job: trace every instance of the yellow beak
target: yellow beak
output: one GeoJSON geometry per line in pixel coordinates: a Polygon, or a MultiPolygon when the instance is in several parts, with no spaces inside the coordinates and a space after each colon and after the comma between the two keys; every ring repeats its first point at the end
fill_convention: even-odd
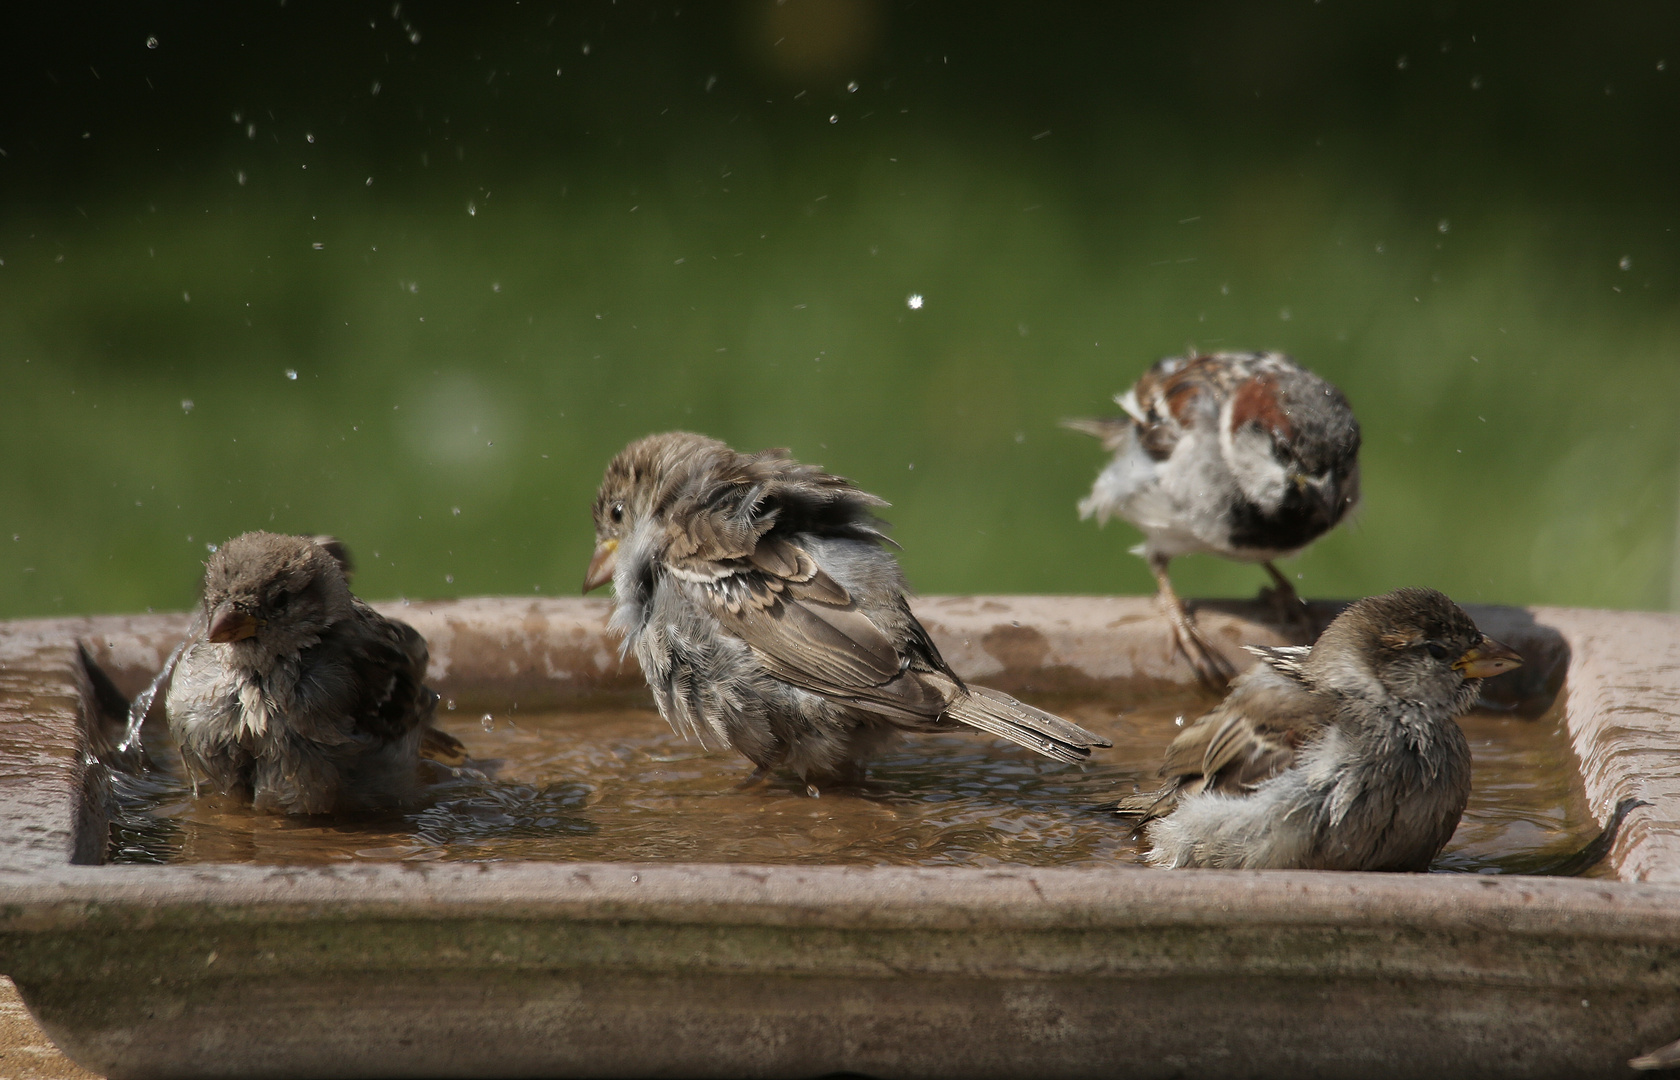
{"type": "Polygon", "coordinates": [[[259,621],[250,613],[237,609],[230,603],[222,603],[212,615],[207,637],[210,641],[216,643],[227,643],[234,642],[255,636],[260,626],[259,621]]]}
{"type": "Polygon", "coordinates": [[[1480,643],[1466,652],[1452,664],[1453,668],[1461,672],[1465,678],[1484,678],[1494,676],[1523,665],[1522,657],[1509,647],[1484,635],[1480,643]]]}
{"type": "Polygon", "coordinates": [[[597,545],[587,570],[582,590],[585,594],[607,583],[612,579],[616,566],[616,553],[619,543],[618,539],[610,538],[600,541],[597,545]]]}

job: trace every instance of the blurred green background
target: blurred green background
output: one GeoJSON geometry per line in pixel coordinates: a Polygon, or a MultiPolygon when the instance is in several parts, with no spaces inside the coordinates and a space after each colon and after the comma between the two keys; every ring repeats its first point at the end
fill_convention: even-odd
{"type": "MultiPolygon", "coordinates": [[[[133,4],[10,12],[0,63],[0,617],[177,608],[193,603],[207,545],[249,528],[337,532],[353,546],[368,597],[576,592],[591,545],[588,503],[606,460],[631,437],[681,425],[750,449],[782,444],[886,497],[911,581],[922,592],[1151,592],[1130,527],[1079,522],[1073,509],[1103,461],[1095,442],[1056,428],[1061,417],[1102,413],[1149,362],[1186,348],[1282,348],[1345,388],[1364,424],[1365,505],[1358,518],[1289,565],[1307,595],[1338,597],[1427,583],[1466,601],[1676,607],[1676,510],[1680,495],[1680,10],[1671,5],[1247,3],[1091,7],[794,0],[727,4],[443,4],[133,4]]],[[[1173,566],[1187,594],[1252,595],[1260,571],[1195,556],[1173,566]]]]}

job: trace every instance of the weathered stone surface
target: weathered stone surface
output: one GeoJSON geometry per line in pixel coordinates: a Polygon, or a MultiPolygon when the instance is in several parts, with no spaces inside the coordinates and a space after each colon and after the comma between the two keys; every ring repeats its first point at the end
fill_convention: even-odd
{"type": "MultiPolygon", "coordinates": [[[[1675,697],[1680,688],[1680,621],[1668,616],[1488,608],[1473,612],[1484,628],[1529,656],[1522,680],[1489,695],[1534,713],[1567,681],[1570,731],[1600,818],[1625,794],[1646,798],[1615,853],[1622,881],[1309,873],[1165,872],[1139,868],[1002,870],[603,864],[413,864],[318,868],[71,866],[103,836],[81,752],[91,691],[73,648],[78,637],[126,693],[142,686],[186,626],[178,615],[0,625],[0,963],[50,1035],[82,1065],[115,1076],[801,1076],[848,1070],[878,1076],[1607,1076],[1625,1073],[1625,1059],[1680,1035],[1680,908],[1675,697]]],[[[1149,599],[972,597],[923,599],[917,607],[958,672],[1006,689],[1053,694],[1188,684],[1149,599]]],[[[633,660],[620,665],[599,601],[507,599],[388,606],[430,638],[434,682],[445,695],[537,705],[643,693],[633,660]]],[[[1238,642],[1280,640],[1249,605],[1204,605],[1202,623],[1239,664],[1238,642]]]]}

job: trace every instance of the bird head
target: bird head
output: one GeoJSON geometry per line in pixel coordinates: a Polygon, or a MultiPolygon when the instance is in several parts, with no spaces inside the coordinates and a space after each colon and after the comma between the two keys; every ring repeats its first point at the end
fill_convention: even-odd
{"type": "Polygon", "coordinates": [[[1480,680],[1521,666],[1523,660],[1516,652],[1482,633],[1468,615],[1446,596],[1432,589],[1407,588],[1355,602],[1326,629],[1302,666],[1314,683],[1364,693],[1440,705],[1460,713],[1473,701],[1480,680]]]}
{"type": "Polygon", "coordinates": [[[275,656],[296,651],[316,642],[329,625],[353,613],[353,602],[340,560],[333,551],[312,538],[251,531],[226,542],[213,554],[207,565],[204,590],[204,611],[207,622],[206,636],[210,642],[232,645],[239,654],[275,656]]]}
{"type": "Polygon", "coordinates": [[[586,593],[613,580],[620,558],[620,551],[638,536],[638,530],[658,518],[683,486],[683,480],[719,460],[735,456],[723,442],[690,432],[667,432],[646,437],[629,444],[608,465],[592,508],[597,543],[586,573],[582,591],[586,593]]]}

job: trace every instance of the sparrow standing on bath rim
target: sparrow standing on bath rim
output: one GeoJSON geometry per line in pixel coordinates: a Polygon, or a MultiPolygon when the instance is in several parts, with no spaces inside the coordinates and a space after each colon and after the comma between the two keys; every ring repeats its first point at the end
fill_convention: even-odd
{"type": "Polygon", "coordinates": [[[706,746],[733,746],[756,765],[755,780],[782,766],[800,775],[814,795],[816,781],[856,779],[867,756],[899,731],[937,731],[967,724],[1063,762],[1079,762],[1107,741],[1069,722],[986,688],[966,685],[949,668],[905,601],[906,585],[873,510],[886,503],[847,482],[771,449],[746,456],[702,435],[674,431],[633,442],[610,462],[592,509],[598,542],[584,582],[585,593],[611,580],[616,590],[612,624],[636,655],[662,714],[677,732],[706,746]]]}
{"type": "Polygon", "coordinates": [[[1130,390],[1116,397],[1126,416],[1064,422],[1067,427],[1098,437],[1114,456],[1079,507],[1081,518],[1121,516],[1144,532],[1144,543],[1134,551],[1147,559],[1176,642],[1205,684],[1222,690],[1233,674],[1228,662],[1201,636],[1171,585],[1167,570],[1171,558],[1204,551],[1238,561],[1261,562],[1276,584],[1276,599],[1298,621],[1306,616],[1288,580],[1272,565],[1275,559],[1293,555],[1338,523],[1358,503],[1360,428],[1346,399],[1337,388],[1280,354],[1252,352],[1166,358],[1153,365],[1130,390]]]}
{"type": "Polygon", "coordinates": [[[207,563],[203,604],[166,696],[168,720],[197,793],[201,785],[249,798],[257,810],[301,814],[400,806],[415,792],[420,753],[444,759],[464,752],[460,742],[431,726],[437,695],[423,685],[429,656],[422,636],[405,623],[385,618],[351,594],[343,549],[330,539],[250,532],[225,543],[207,563]]]}
{"type": "Polygon", "coordinates": [[[1182,731],[1169,747],[1161,772],[1168,780],[1162,791],[1122,800],[1114,809],[1137,816],[1152,845],[1147,858],[1158,866],[1423,871],[1451,838],[1468,800],[1471,781],[1471,750],[1455,719],[1471,708],[1482,679],[1515,668],[1523,661],[1514,651],[1482,634],[1468,615],[1438,591],[1410,588],[1354,602],[1309,647],[1251,648],[1262,660],[1237,679],[1223,703],[1182,731]]]}

